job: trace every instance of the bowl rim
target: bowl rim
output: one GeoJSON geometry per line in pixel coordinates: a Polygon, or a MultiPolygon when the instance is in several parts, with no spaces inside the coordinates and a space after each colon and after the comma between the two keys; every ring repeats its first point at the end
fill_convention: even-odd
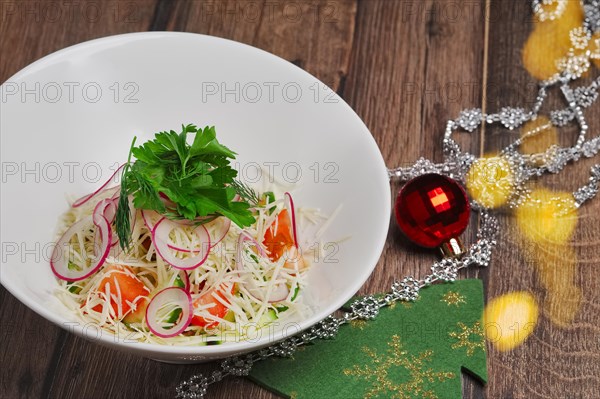
{"type": "MultiPolygon", "coordinates": [[[[369,261],[370,265],[363,274],[334,301],[323,307],[322,311],[314,314],[296,323],[300,329],[292,334],[287,334],[285,329],[280,330],[268,339],[264,337],[252,342],[243,340],[217,345],[163,345],[134,341],[127,342],[116,337],[107,330],[101,329],[101,336],[96,339],[90,338],[81,324],[66,326],[65,319],[56,312],[40,305],[19,290],[14,288],[0,272],[0,282],[9,292],[30,309],[59,327],[77,335],[105,346],[121,348],[126,351],[148,356],[152,353],[161,354],[200,356],[205,354],[207,358],[225,357],[237,353],[247,352],[265,347],[305,330],[311,327],[341,307],[356,294],[373,272],[383,251],[389,228],[389,218],[386,218],[376,238],[377,247],[372,251],[369,261]]],[[[195,33],[157,31],[159,32],[135,32],[108,36],[85,41],[53,52],[35,61],[17,72],[0,85],[23,78],[32,71],[45,68],[49,63],[67,56],[73,52],[111,43],[129,43],[136,40],[148,40],[164,38],[187,38],[219,42],[223,45],[251,49],[262,57],[269,58],[270,62],[285,63],[286,67],[304,77],[318,82],[326,86],[323,82],[303,69],[272,53],[247,44],[224,38],[195,33]]],[[[334,96],[342,106],[346,108],[356,124],[363,132],[379,156],[377,160],[381,175],[372,177],[383,180],[387,186],[389,180],[387,170],[380,150],[373,136],[359,116],[335,91],[334,96]]],[[[379,206],[383,207],[383,215],[389,215],[391,210],[391,189],[384,190],[379,206]]]]}

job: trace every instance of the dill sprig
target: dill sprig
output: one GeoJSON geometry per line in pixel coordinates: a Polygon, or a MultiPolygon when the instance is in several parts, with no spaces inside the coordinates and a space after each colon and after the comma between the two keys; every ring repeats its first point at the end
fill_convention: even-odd
{"type": "Polygon", "coordinates": [[[124,250],[128,249],[131,239],[131,213],[128,195],[127,186],[125,183],[131,164],[132,150],[135,144],[137,138],[135,135],[130,146],[127,162],[124,166],[121,176],[120,196],[118,203],[117,212],[114,221],[116,233],[119,239],[120,247],[124,250]]]}
{"type": "Polygon", "coordinates": [[[252,188],[238,179],[234,179],[231,184],[232,187],[234,187],[238,195],[245,201],[249,203],[253,206],[257,206],[260,200],[259,194],[252,188]]]}

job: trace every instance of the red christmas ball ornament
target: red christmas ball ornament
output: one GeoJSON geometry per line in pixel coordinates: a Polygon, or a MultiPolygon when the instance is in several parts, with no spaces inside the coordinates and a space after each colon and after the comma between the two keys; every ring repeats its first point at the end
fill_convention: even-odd
{"type": "Polygon", "coordinates": [[[450,255],[460,255],[462,251],[462,246],[457,238],[467,227],[470,215],[470,206],[465,190],[454,180],[441,175],[432,173],[420,176],[410,180],[400,191],[395,202],[395,215],[399,227],[408,238],[417,244],[427,248],[441,247],[443,252],[450,255]]]}

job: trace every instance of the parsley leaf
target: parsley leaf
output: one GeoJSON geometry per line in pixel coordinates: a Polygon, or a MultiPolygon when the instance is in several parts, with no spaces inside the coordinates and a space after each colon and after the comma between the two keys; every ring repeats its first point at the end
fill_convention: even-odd
{"type": "Polygon", "coordinates": [[[195,221],[199,218],[225,216],[242,228],[250,225],[255,222],[246,193],[248,189],[243,184],[236,180],[237,172],[230,164],[237,154],[217,141],[215,127],[197,128],[194,124],[183,125],[180,134],[172,130],[156,133],[154,139],[135,147],[135,138],[130,149],[129,159],[123,170],[121,185],[121,195],[115,221],[115,227],[122,248],[126,249],[129,245],[131,232],[128,196],[133,195],[135,208],[153,210],[172,218],[183,218],[195,221]],[[174,207],[165,205],[165,196],[173,203],[174,207]],[[188,144],[188,135],[194,135],[192,142],[188,144]],[[233,201],[238,192],[242,200],[233,201]],[[132,164],[131,160],[132,155],[136,159],[132,164]]]}

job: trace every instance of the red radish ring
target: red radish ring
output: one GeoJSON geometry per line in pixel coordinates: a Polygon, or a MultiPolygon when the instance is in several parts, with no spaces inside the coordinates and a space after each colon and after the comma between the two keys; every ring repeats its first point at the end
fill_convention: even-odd
{"type": "MultiPolygon", "coordinates": [[[[243,263],[242,261],[245,242],[250,241],[252,245],[256,247],[261,257],[265,257],[265,252],[256,240],[252,238],[250,234],[243,230],[239,237],[237,250],[236,265],[237,270],[242,271],[244,270],[243,263]]],[[[286,299],[290,291],[288,287],[285,283],[281,283],[274,286],[269,296],[268,302],[273,303],[282,301],[286,299]]],[[[255,283],[252,278],[248,279],[245,279],[249,293],[257,299],[261,301],[265,299],[261,292],[263,289],[258,287],[255,283]]]]}
{"type": "Polygon", "coordinates": [[[270,293],[268,302],[270,303],[274,303],[284,301],[288,296],[290,291],[288,286],[284,283],[281,283],[274,286],[270,293]]]}
{"type": "MultiPolygon", "coordinates": [[[[246,241],[250,241],[253,246],[261,253],[261,256],[264,256],[264,252],[261,247],[259,243],[251,237],[249,233],[244,230],[240,234],[238,238],[236,259],[235,260],[236,268],[239,272],[244,270],[243,261],[243,256],[244,246],[246,241]]],[[[241,277],[244,276],[240,273],[237,274],[241,277]]]]}
{"type": "Polygon", "coordinates": [[[263,257],[267,254],[262,247],[247,231],[243,230],[240,234],[238,240],[237,254],[236,265],[239,270],[243,270],[243,266],[241,262],[244,248],[245,242],[248,241],[256,248],[260,256],[263,257]]]}
{"type": "Polygon", "coordinates": [[[175,245],[168,243],[167,246],[172,250],[183,253],[199,253],[200,251],[200,249],[196,250],[192,249],[192,250],[184,248],[179,247],[175,245]]]}
{"type": "MultiPolygon", "coordinates": [[[[116,188],[121,188],[118,186],[115,187],[113,187],[113,189],[117,189],[114,193],[110,198],[114,200],[118,203],[118,201],[120,197],[120,190],[116,188]]],[[[107,190],[109,190],[108,188],[107,190]]]]}
{"type": "MultiPolygon", "coordinates": [[[[50,261],[51,268],[55,275],[60,279],[72,282],[82,280],[94,274],[103,264],[109,252],[112,239],[112,232],[109,222],[102,216],[89,216],[73,224],[62,236],[57,242],[54,247],[50,261]],[[95,252],[98,254],[94,262],[87,268],[82,268],[82,270],[72,270],[68,268],[69,260],[67,256],[70,252],[69,249],[71,238],[80,231],[85,229],[89,229],[91,225],[95,225],[100,234],[100,244],[98,249],[94,248],[95,252]]],[[[85,257],[94,256],[86,253],[85,257]]]]}
{"type": "Polygon", "coordinates": [[[115,171],[105,183],[101,185],[98,189],[93,192],[82,197],[76,200],[72,205],[73,208],[79,207],[87,202],[92,198],[98,194],[106,189],[110,189],[112,187],[107,187],[115,177],[122,168],[126,165],[122,163],[115,171]]]}
{"type": "MultiPolygon", "coordinates": [[[[172,240],[169,238],[167,245],[169,248],[175,251],[185,253],[190,253],[194,254],[202,252],[202,246],[204,245],[204,241],[200,243],[200,247],[192,248],[186,248],[180,247],[174,244],[172,240]]],[[[210,244],[210,237],[206,228],[202,225],[196,227],[195,231],[199,231],[200,228],[204,228],[205,232],[201,232],[201,236],[208,235],[209,249],[213,247],[210,244]]],[[[182,224],[177,221],[171,220],[168,221],[178,224],[189,227],[194,226],[191,224],[182,224]]]]}
{"type": "Polygon", "coordinates": [[[163,218],[157,222],[152,231],[152,239],[158,255],[166,262],[176,269],[189,270],[196,268],[205,262],[210,251],[210,237],[205,227],[200,224],[193,232],[200,237],[200,245],[197,252],[195,249],[187,250],[192,254],[197,254],[184,259],[177,258],[168,244],[173,245],[169,237],[170,232],[176,228],[182,228],[178,224],[166,218],[163,218]]]}
{"type": "Polygon", "coordinates": [[[95,217],[99,216],[103,216],[110,224],[114,221],[116,214],[117,209],[117,205],[113,199],[104,199],[99,201],[95,208],[93,212],[95,217]]]}
{"type": "MultiPolygon", "coordinates": [[[[153,210],[149,210],[143,209],[141,213],[144,223],[148,230],[152,231],[157,222],[164,218],[164,217],[157,212],[153,210]]],[[[175,245],[169,239],[168,247],[176,251],[186,253],[195,252],[199,252],[199,250],[183,248],[179,247],[175,245]]],[[[171,222],[185,226],[192,226],[193,222],[188,220],[184,221],[174,220],[170,220],[171,222]]]]}
{"type": "Polygon", "coordinates": [[[141,213],[144,223],[149,231],[153,231],[155,224],[164,216],[162,216],[157,212],[153,210],[141,209],[141,213]]]}
{"type": "Polygon", "coordinates": [[[298,242],[296,222],[295,208],[293,200],[291,195],[289,192],[285,192],[284,195],[285,196],[284,207],[287,209],[290,216],[294,241],[294,245],[297,249],[298,247],[298,242]]]}
{"type": "Polygon", "coordinates": [[[211,237],[212,247],[216,246],[220,242],[224,239],[228,232],[231,226],[231,221],[229,218],[222,216],[215,220],[216,224],[220,224],[219,228],[216,231],[214,237],[211,237]]]}
{"type": "Polygon", "coordinates": [[[201,216],[192,220],[183,218],[184,219],[169,219],[173,222],[184,226],[190,226],[209,223],[218,218],[218,216],[201,216]]]}
{"type": "Polygon", "coordinates": [[[155,335],[162,338],[170,338],[178,335],[186,329],[191,322],[193,315],[193,305],[191,295],[185,290],[178,287],[169,287],[161,291],[153,297],[147,307],[145,316],[146,322],[151,332],[155,335]],[[170,304],[178,306],[182,311],[180,318],[172,327],[166,328],[157,320],[159,311],[165,306],[170,304]]]}

